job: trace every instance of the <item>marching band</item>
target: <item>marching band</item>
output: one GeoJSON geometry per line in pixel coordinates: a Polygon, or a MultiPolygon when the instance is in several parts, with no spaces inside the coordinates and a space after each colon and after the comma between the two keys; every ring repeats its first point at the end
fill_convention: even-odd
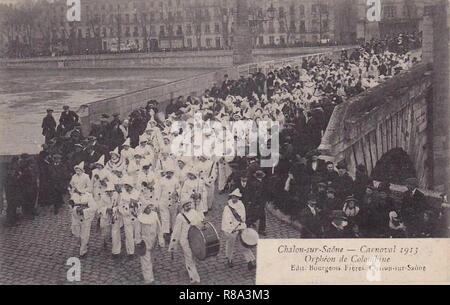
{"type": "MultiPolygon", "coordinates": [[[[223,190],[232,171],[225,158],[216,159],[203,156],[195,157],[181,157],[177,159],[167,149],[167,145],[154,122],[150,121],[144,134],[140,137],[139,146],[133,149],[128,138],[121,147],[117,147],[109,153],[110,159],[106,164],[104,154],[93,164],[91,178],[85,171],[84,161],[74,167],[75,173],[71,179],[69,188],[72,219],[72,234],[80,239],[80,258],[86,258],[88,251],[88,245],[92,223],[98,222],[104,250],[108,250],[108,241],[112,240],[111,251],[113,259],[119,259],[122,251],[121,229],[125,234],[125,248],[129,259],[133,259],[137,253],[140,259],[144,282],[150,284],[154,282],[152,259],[155,246],[166,247],[171,257],[180,245],[191,284],[200,284],[200,278],[196,266],[196,259],[189,238],[189,231],[192,226],[202,227],[206,216],[214,207],[214,197],[216,190],[216,182],[220,181],[219,190],[223,190]]],[[[239,232],[246,229],[246,221],[245,208],[240,200],[241,192],[237,188],[232,194],[223,212],[222,229],[226,238],[226,254],[229,266],[232,267],[232,256],[239,232]]],[[[251,270],[255,269],[255,257],[250,247],[242,247],[242,252],[251,270]]],[[[219,238],[216,231],[215,242],[219,244],[219,238]]],[[[216,252],[208,255],[215,256],[216,252]]]]}

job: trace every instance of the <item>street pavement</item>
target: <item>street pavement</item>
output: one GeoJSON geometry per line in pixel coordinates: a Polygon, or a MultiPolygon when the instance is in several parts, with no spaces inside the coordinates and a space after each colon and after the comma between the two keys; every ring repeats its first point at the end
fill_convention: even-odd
{"type": "MultiPolygon", "coordinates": [[[[123,258],[119,260],[113,260],[111,256],[111,246],[105,251],[100,240],[100,234],[93,222],[89,247],[88,257],[81,260],[81,282],[68,282],[67,273],[72,266],[66,264],[69,258],[78,256],[79,248],[77,239],[71,235],[69,209],[65,209],[55,216],[50,207],[41,207],[39,211],[39,215],[33,220],[23,218],[19,226],[8,228],[0,227],[0,284],[80,284],[85,285],[98,284],[102,285],[117,284],[135,285],[143,282],[140,266],[139,257],[129,260],[125,256],[125,248],[123,243],[122,252],[123,258]]],[[[245,262],[239,251],[235,251],[234,268],[226,267],[226,260],[224,256],[224,241],[220,230],[221,224],[221,214],[227,197],[216,195],[214,210],[207,215],[207,220],[212,222],[221,236],[221,249],[219,255],[196,264],[203,284],[208,285],[220,284],[225,285],[251,285],[255,283],[255,271],[249,271],[245,262]]],[[[185,268],[183,255],[180,248],[174,255],[173,261],[166,248],[162,249],[156,249],[153,253],[154,271],[156,284],[165,285],[180,285],[189,284],[189,279],[185,268]]],[[[300,233],[290,226],[284,223],[267,213],[267,238],[273,239],[286,238],[300,238],[300,233]]],[[[122,242],[124,243],[123,231],[122,242]]]]}

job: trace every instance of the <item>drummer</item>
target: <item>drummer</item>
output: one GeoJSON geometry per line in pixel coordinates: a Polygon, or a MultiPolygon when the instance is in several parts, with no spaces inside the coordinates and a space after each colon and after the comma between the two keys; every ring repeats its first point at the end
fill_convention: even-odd
{"type": "Polygon", "coordinates": [[[172,234],[170,243],[169,248],[169,252],[173,253],[179,243],[183,251],[187,271],[189,275],[191,284],[200,284],[200,278],[196,267],[195,262],[189,242],[188,237],[188,233],[191,226],[201,225],[204,219],[204,216],[193,208],[191,199],[182,203],[182,210],[176,217],[174,229],[172,234]]]}
{"type": "MultiPolygon", "coordinates": [[[[222,221],[222,228],[226,241],[226,246],[225,248],[228,268],[233,268],[233,255],[235,244],[240,232],[246,229],[246,216],[245,207],[241,200],[242,194],[238,188],[229,195],[229,199],[223,210],[222,221]]],[[[250,271],[256,269],[256,259],[250,248],[241,247],[241,250],[250,271]]]]}

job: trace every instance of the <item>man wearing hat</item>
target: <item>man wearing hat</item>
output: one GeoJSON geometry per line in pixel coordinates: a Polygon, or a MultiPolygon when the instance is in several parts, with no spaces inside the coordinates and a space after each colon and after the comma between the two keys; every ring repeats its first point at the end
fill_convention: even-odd
{"type": "Polygon", "coordinates": [[[63,203],[63,195],[67,193],[69,182],[71,178],[70,169],[68,169],[66,164],[62,162],[62,156],[59,154],[54,154],[51,159],[51,162],[49,166],[48,173],[49,196],[50,200],[53,204],[54,208],[54,213],[57,214],[59,210],[63,203]]]}
{"type": "Polygon", "coordinates": [[[349,231],[348,227],[349,223],[348,220],[343,211],[335,211],[331,216],[331,222],[325,232],[324,237],[328,239],[342,239],[349,238],[351,237],[351,233],[349,231]]]}
{"type": "Polygon", "coordinates": [[[206,200],[207,202],[208,210],[212,209],[215,191],[215,183],[217,179],[217,161],[209,159],[202,155],[198,159],[199,162],[196,163],[196,167],[199,171],[199,177],[204,183],[206,187],[207,191],[207,196],[206,200]]]}
{"type": "MultiPolygon", "coordinates": [[[[239,232],[247,228],[246,221],[246,210],[244,205],[241,200],[242,195],[238,188],[229,195],[229,199],[223,210],[222,219],[222,230],[224,233],[226,241],[225,249],[228,267],[233,268],[233,255],[236,241],[239,235],[239,232]]],[[[248,269],[251,270],[255,269],[256,265],[256,260],[254,255],[249,248],[241,247],[241,251],[248,265],[248,269]]]]}
{"type": "Polygon", "coordinates": [[[104,170],[104,156],[101,156],[93,165],[91,180],[92,194],[97,203],[101,200],[101,196],[104,192],[105,185],[102,182],[103,177],[106,170],[104,170]]]}
{"type": "MultiPolygon", "coordinates": [[[[261,235],[266,236],[266,206],[268,198],[267,186],[264,179],[265,179],[266,175],[262,170],[258,170],[254,173],[253,178],[254,178],[251,184],[251,198],[252,198],[251,202],[254,206],[254,210],[256,214],[255,221],[259,220],[258,229],[258,233],[261,235]]],[[[254,222],[253,225],[257,225],[254,222]]]]}
{"type": "Polygon", "coordinates": [[[121,156],[118,151],[118,148],[115,149],[109,153],[111,159],[108,161],[105,167],[108,171],[112,172],[116,171],[118,172],[125,173],[127,166],[126,161],[121,156]]]}
{"type": "Polygon", "coordinates": [[[191,226],[200,225],[204,220],[204,216],[200,213],[195,210],[192,205],[192,201],[183,202],[181,207],[182,211],[177,215],[173,232],[170,238],[169,251],[171,254],[175,251],[178,244],[180,245],[184,255],[186,268],[188,272],[191,284],[196,284],[200,283],[200,277],[198,273],[192,251],[189,244],[188,235],[189,230],[191,226]]]}
{"type": "Polygon", "coordinates": [[[110,143],[111,141],[110,149],[113,149],[121,145],[125,139],[123,138],[123,134],[121,129],[120,127],[122,123],[120,118],[120,114],[118,113],[114,113],[113,116],[113,120],[109,123],[110,137],[110,143]]]}
{"type": "Polygon", "coordinates": [[[421,214],[427,209],[427,205],[425,196],[418,188],[418,180],[415,178],[410,178],[405,181],[405,185],[407,186],[407,191],[403,194],[401,206],[401,214],[405,223],[407,227],[412,227],[419,219],[421,214]]]}
{"type": "Polygon", "coordinates": [[[339,200],[343,201],[346,197],[351,195],[353,194],[354,184],[353,178],[348,174],[348,168],[347,164],[345,160],[341,160],[337,165],[338,172],[338,176],[335,180],[334,185],[337,192],[336,196],[339,200]]]}
{"type": "Polygon", "coordinates": [[[305,238],[320,238],[323,232],[322,221],[322,210],[319,209],[317,205],[317,197],[313,193],[308,195],[307,205],[301,212],[299,218],[300,222],[302,225],[302,236],[305,238]]]}
{"type": "Polygon", "coordinates": [[[69,106],[67,106],[67,105],[63,107],[63,111],[60,116],[59,123],[59,128],[61,131],[61,135],[63,135],[73,129],[75,125],[79,120],[79,117],[76,112],[72,111],[69,106]]]}
{"type": "MultiPolygon", "coordinates": [[[[137,218],[139,210],[139,192],[134,187],[134,183],[132,178],[128,176],[124,176],[123,181],[124,189],[121,193],[120,198],[120,202],[118,209],[119,214],[124,226],[126,250],[130,259],[135,255],[135,244],[140,243],[141,239],[139,222],[137,218]]],[[[120,226],[115,225],[112,229],[113,243],[113,249],[112,251],[113,255],[119,255],[121,251],[120,234],[120,226]]]]}
{"type": "MultiPolygon", "coordinates": [[[[120,203],[119,195],[116,190],[114,185],[110,181],[106,186],[103,193],[101,195],[101,199],[99,202],[99,206],[97,211],[99,215],[100,219],[100,227],[103,244],[105,251],[107,247],[107,242],[110,237],[112,237],[112,232],[111,227],[117,220],[117,210],[120,203]]],[[[117,238],[113,238],[113,249],[121,246],[116,244],[118,242],[117,238]]],[[[115,229],[117,230],[117,226],[115,229]]]]}
{"type": "Polygon", "coordinates": [[[84,171],[84,162],[80,163],[74,167],[75,174],[73,175],[69,184],[69,190],[71,194],[76,193],[85,193],[91,191],[92,186],[91,181],[89,177],[84,171]]]}
{"type": "Polygon", "coordinates": [[[44,118],[42,122],[42,134],[45,138],[45,142],[47,145],[50,141],[50,140],[54,138],[56,134],[56,129],[57,125],[55,120],[53,116],[53,109],[47,109],[47,114],[44,118]]]}
{"type": "Polygon", "coordinates": [[[102,114],[101,118],[100,119],[100,126],[97,132],[97,133],[93,135],[97,137],[98,144],[104,146],[106,149],[111,150],[116,149],[113,146],[111,139],[111,131],[109,123],[110,116],[107,114],[102,114]]]}
{"type": "Polygon", "coordinates": [[[203,180],[199,179],[196,174],[196,170],[191,166],[187,171],[187,177],[180,186],[180,202],[192,201],[194,207],[198,212],[203,214],[208,212],[208,208],[206,198],[207,200],[207,189],[205,184],[203,180]]]}
{"type": "Polygon", "coordinates": [[[374,194],[375,188],[372,183],[368,185],[367,184],[365,194],[361,203],[361,224],[360,228],[362,233],[365,237],[372,238],[377,238],[381,236],[383,230],[386,225],[382,225],[383,221],[387,219],[387,217],[383,215],[383,205],[380,197],[374,194]]]}
{"type": "Polygon", "coordinates": [[[97,206],[91,194],[84,190],[77,190],[71,194],[72,212],[72,223],[71,227],[73,235],[80,239],[80,258],[85,258],[87,254],[88,248],[88,244],[90,236],[91,224],[97,210],[97,206]]]}
{"type": "Polygon", "coordinates": [[[154,186],[156,185],[157,179],[158,178],[156,173],[152,170],[152,164],[148,162],[144,159],[142,162],[142,169],[139,171],[136,182],[136,188],[140,191],[142,188],[142,183],[145,182],[154,186]]]}
{"type": "Polygon", "coordinates": [[[157,242],[162,249],[165,245],[165,244],[161,228],[161,224],[157,213],[156,208],[153,202],[149,202],[144,208],[143,206],[143,211],[138,215],[138,219],[140,223],[141,230],[141,234],[142,242],[136,246],[139,251],[142,246],[143,250],[140,254],[141,268],[145,284],[154,284],[154,277],[152,259],[152,252],[157,242]]]}
{"type": "Polygon", "coordinates": [[[131,148],[130,140],[128,137],[122,145],[122,147],[120,153],[122,157],[127,163],[128,164],[130,163],[130,159],[131,161],[134,157],[135,150],[131,148]]]}
{"type": "Polygon", "coordinates": [[[175,178],[173,177],[175,173],[171,170],[161,172],[163,175],[157,182],[155,189],[155,193],[159,204],[159,208],[161,220],[162,229],[166,242],[168,242],[170,237],[170,233],[172,232],[172,228],[174,224],[173,221],[176,216],[178,195],[177,190],[178,184],[175,178]],[[175,213],[175,217],[173,216],[175,213]]]}

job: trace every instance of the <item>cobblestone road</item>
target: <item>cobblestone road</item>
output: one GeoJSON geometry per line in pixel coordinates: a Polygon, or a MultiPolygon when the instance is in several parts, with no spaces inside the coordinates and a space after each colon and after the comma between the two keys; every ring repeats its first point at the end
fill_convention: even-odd
{"type": "MultiPolygon", "coordinates": [[[[70,219],[68,210],[61,211],[59,215],[53,215],[52,210],[44,207],[39,210],[40,215],[34,220],[22,220],[21,225],[11,228],[0,227],[0,284],[72,284],[67,281],[66,274],[70,267],[66,263],[70,257],[76,257],[78,253],[77,239],[70,234],[70,219]]],[[[111,258],[110,248],[106,252],[102,247],[100,240],[100,234],[93,224],[88,257],[81,261],[81,284],[141,284],[142,280],[139,259],[127,260],[126,258],[116,261],[111,258]]],[[[232,285],[237,284],[242,285],[255,283],[255,272],[249,272],[242,256],[236,253],[235,258],[235,266],[231,269],[227,267],[224,255],[224,241],[221,245],[221,251],[218,256],[196,264],[203,284],[212,285],[217,284],[232,285]]],[[[181,251],[176,252],[172,261],[166,249],[154,251],[154,268],[156,283],[165,285],[180,284],[188,284],[189,280],[184,267],[184,259],[181,251]]],[[[267,238],[299,238],[300,234],[296,230],[268,214],[267,238]]],[[[217,195],[215,208],[207,218],[220,230],[221,214],[226,197],[217,195]]]]}

